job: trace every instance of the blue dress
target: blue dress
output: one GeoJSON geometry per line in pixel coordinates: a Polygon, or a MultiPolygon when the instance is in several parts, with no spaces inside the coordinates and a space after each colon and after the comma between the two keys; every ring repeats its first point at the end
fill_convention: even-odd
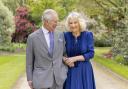
{"type": "Polygon", "coordinates": [[[93,58],[94,54],[94,49],[93,36],[92,32],[85,31],[80,33],[82,34],[76,38],[75,38],[71,32],[65,32],[64,35],[66,43],[66,52],[68,57],[78,56],[79,55],[83,55],[85,59],[85,61],[79,61],[75,62],[75,66],[71,68],[68,68],[67,78],[64,85],[64,89],[96,89],[95,84],[95,82],[93,72],[92,66],[90,62],[90,59],[93,58]]]}

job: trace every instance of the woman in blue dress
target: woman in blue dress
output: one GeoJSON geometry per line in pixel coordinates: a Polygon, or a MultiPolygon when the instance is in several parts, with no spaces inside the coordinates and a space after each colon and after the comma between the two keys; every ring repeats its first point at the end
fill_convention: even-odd
{"type": "Polygon", "coordinates": [[[92,64],[91,66],[90,59],[92,59],[94,56],[94,45],[93,36],[92,32],[87,31],[85,30],[86,26],[85,20],[84,19],[81,14],[80,14],[76,12],[73,12],[69,14],[66,21],[66,26],[68,30],[69,28],[69,32],[65,32],[64,35],[66,43],[66,45],[65,43],[66,49],[67,57],[64,58],[64,61],[67,66],[68,64],[68,69],[67,78],[64,85],[64,89],[96,89],[95,85],[95,81],[93,73],[92,64]]]}

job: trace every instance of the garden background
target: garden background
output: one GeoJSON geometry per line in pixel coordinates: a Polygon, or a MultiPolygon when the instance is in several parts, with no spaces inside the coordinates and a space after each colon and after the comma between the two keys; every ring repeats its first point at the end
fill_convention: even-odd
{"type": "Polygon", "coordinates": [[[42,13],[45,9],[50,8],[54,9],[58,12],[59,16],[59,22],[57,28],[57,30],[64,31],[66,31],[64,24],[65,19],[68,14],[72,11],[77,11],[83,14],[85,14],[85,18],[88,25],[87,28],[88,30],[93,32],[94,36],[95,44],[95,56],[93,60],[92,61],[101,65],[107,68],[118,75],[127,80],[128,80],[128,26],[128,0],[0,0],[0,89],[12,89],[15,85],[20,76],[22,76],[25,72],[25,59],[26,41],[29,34],[37,30],[42,25],[41,18],[42,13]]]}

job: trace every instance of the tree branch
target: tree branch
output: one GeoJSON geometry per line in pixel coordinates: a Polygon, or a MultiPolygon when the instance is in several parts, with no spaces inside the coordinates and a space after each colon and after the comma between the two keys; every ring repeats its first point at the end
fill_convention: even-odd
{"type": "Polygon", "coordinates": [[[99,5],[102,9],[107,10],[100,2],[101,1],[93,0],[95,1],[97,5],[99,5]]]}
{"type": "Polygon", "coordinates": [[[118,5],[110,0],[106,0],[113,5],[113,6],[118,7],[118,5]]]}

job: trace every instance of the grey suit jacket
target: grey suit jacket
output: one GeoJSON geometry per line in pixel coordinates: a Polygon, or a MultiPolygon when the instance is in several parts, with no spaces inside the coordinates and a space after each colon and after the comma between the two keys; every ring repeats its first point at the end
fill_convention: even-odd
{"type": "Polygon", "coordinates": [[[55,79],[57,84],[61,86],[62,86],[67,76],[67,67],[64,65],[62,60],[64,48],[65,43],[63,34],[59,32],[56,31],[54,34],[54,48],[53,57],[50,57],[48,52],[48,48],[45,37],[44,36],[42,29],[40,29],[34,32],[35,33],[30,34],[27,40],[26,57],[26,68],[27,78],[28,82],[30,79],[33,83],[33,87],[38,89],[39,88],[47,88],[52,86],[53,82],[54,78],[55,79]]]}

